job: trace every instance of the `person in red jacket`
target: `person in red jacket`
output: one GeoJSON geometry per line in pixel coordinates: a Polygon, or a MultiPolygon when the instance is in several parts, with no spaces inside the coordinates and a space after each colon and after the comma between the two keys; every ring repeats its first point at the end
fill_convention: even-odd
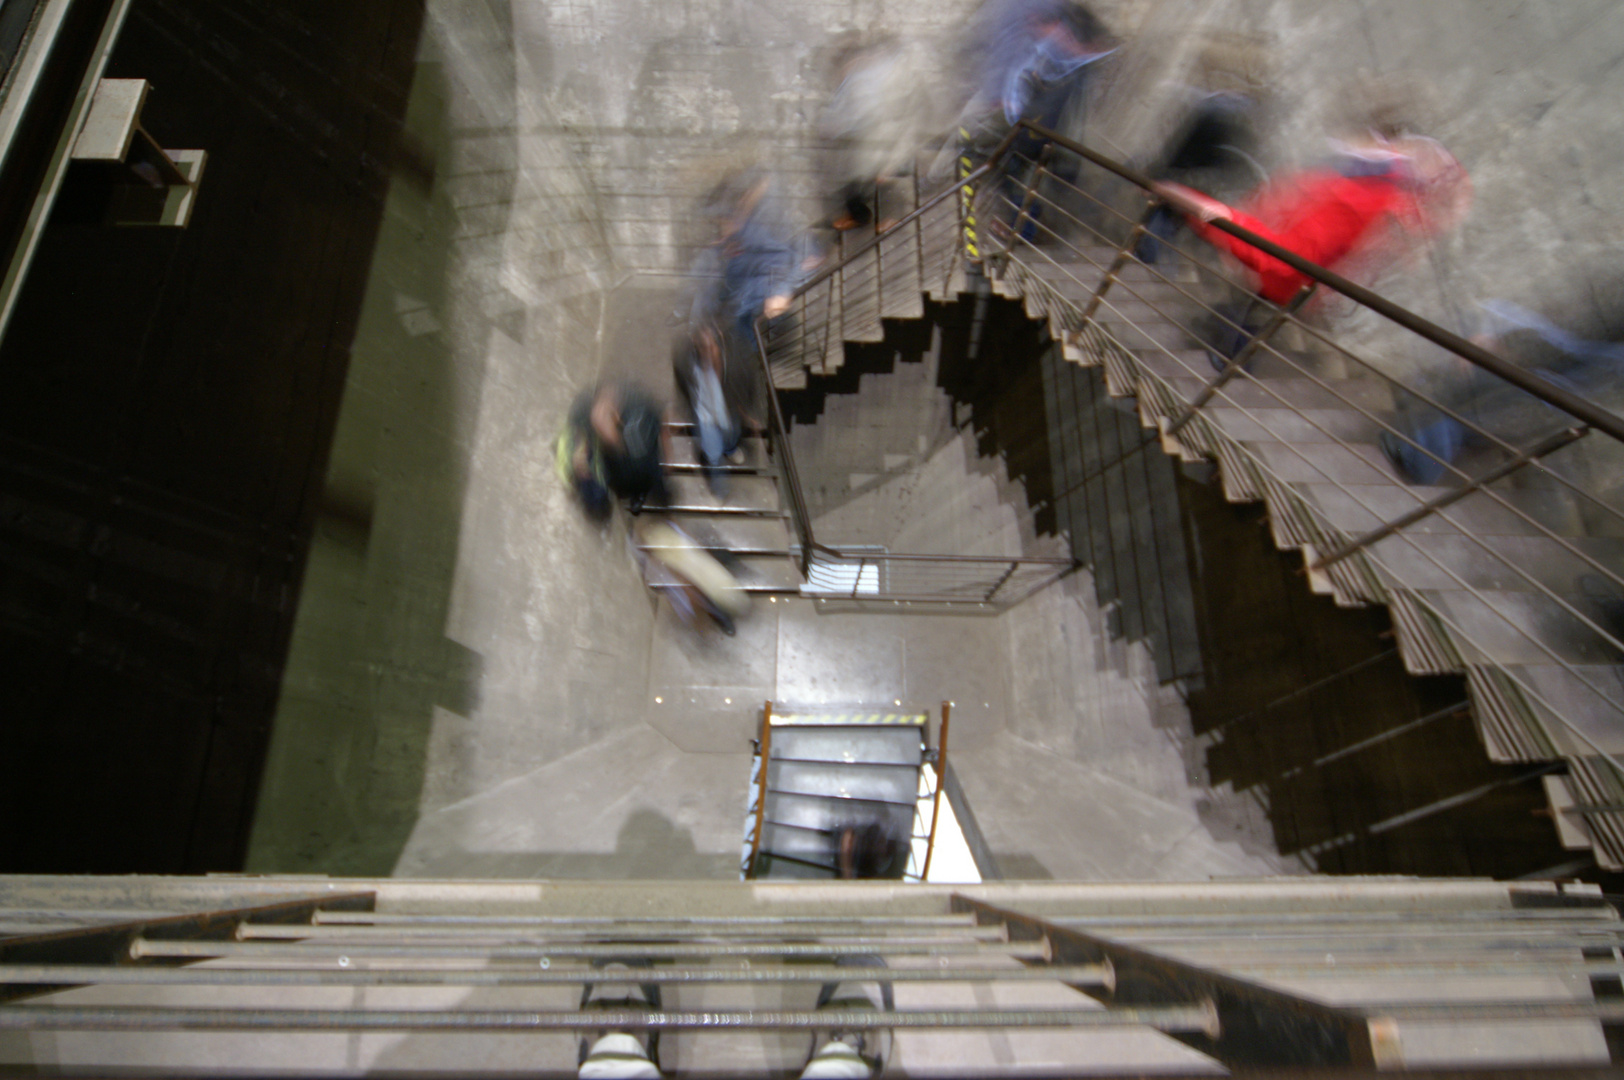
{"type": "MultiPolygon", "coordinates": [[[[1357,141],[1337,143],[1335,156],[1325,165],[1271,180],[1238,207],[1231,207],[1176,183],[1155,184],[1157,194],[1188,218],[1194,232],[1238,261],[1251,274],[1255,295],[1275,305],[1286,305],[1311,280],[1304,274],[1212,224],[1215,220],[1228,220],[1316,264],[1341,272],[1352,263],[1365,272],[1393,262],[1413,245],[1454,227],[1470,204],[1470,182],[1458,161],[1435,140],[1412,135],[1389,140],[1374,135],[1357,141]]],[[[1217,344],[1215,352],[1231,358],[1255,332],[1248,319],[1255,303],[1233,320],[1240,332],[1217,344]]],[[[1222,369],[1225,361],[1215,354],[1214,365],[1222,369]]]]}

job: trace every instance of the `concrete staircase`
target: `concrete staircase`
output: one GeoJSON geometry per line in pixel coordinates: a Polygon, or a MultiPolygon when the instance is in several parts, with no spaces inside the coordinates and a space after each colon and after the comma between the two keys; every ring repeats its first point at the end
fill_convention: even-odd
{"type": "Polygon", "coordinates": [[[891,706],[843,710],[771,711],[754,756],[750,803],[746,812],[746,855],[743,873],[748,878],[835,879],[840,877],[839,836],[844,829],[878,825],[899,845],[891,877],[921,879],[925,858],[910,860],[915,836],[929,837],[934,781],[925,779],[926,761],[936,759],[936,750],[927,745],[929,716],[923,713],[901,713],[891,706]],[[763,754],[766,762],[765,785],[762,776],[763,754]]]}
{"type": "MultiPolygon", "coordinates": [[[[1527,472],[1464,498],[1401,532],[1308,576],[1309,587],[1343,605],[1385,604],[1391,611],[1405,668],[1415,674],[1461,674],[1468,680],[1476,723],[1490,758],[1498,762],[1567,761],[1567,775],[1553,780],[1566,842],[1591,845],[1605,868],[1624,869],[1624,782],[1601,754],[1624,755],[1624,665],[1591,625],[1599,616],[1575,586],[1585,561],[1537,530],[1541,523],[1605,566],[1624,570],[1624,538],[1590,533],[1590,523],[1569,494],[1527,472]]],[[[1378,419],[1392,417],[1398,405],[1391,385],[1295,331],[1279,339],[1294,364],[1262,356],[1173,437],[1162,436],[1163,450],[1186,461],[1215,460],[1226,499],[1267,503],[1275,543],[1302,552],[1307,563],[1445,491],[1401,483],[1377,445],[1378,419]]],[[[1021,301],[1030,317],[1045,322],[1069,362],[1101,368],[1110,395],[1135,398],[1141,426],[1154,434],[1181,416],[1214,374],[1210,362],[1185,329],[1197,316],[1193,266],[1173,273],[1129,261],[1091,319],[1082,314],[1117,253],[1109,247],[1014,247],[982,238],[998,294],[1021,301]]],[[[881,318],[908,318],[920,293],[943,300],[968,286],[960,245],[958,197],[954,192],[805,290],[790,320],[770,334],[767,343],[777,386],[795,389],[840,365],[843,342],[879,340],[881,318]]]]}
{"type": "MultiPolygon", "coordinates": [[[[707,471],[699,462],[697,439],[691,424],[668,424],[672,451],[666,470],[672,505],[647,512],[667,514],[696,541],[732,563],[737,578],[747,593],[762,595],[797,595],[802,578],[792,559],[788,512],[783,509],[777,467],[768,460],[764,442],[759,437],[747,437],[741,445],[744,463],[720,465],[712,471],[720,475],[721,495],[707,478],[707,471]]],[[[647,569],[649,585],[656,587],[680,584],[678,578],[652,558],[647,569]]],[[[639,542],[639,551],[654,554],[655,547],[639,542]]]]}
{"type": "MultiPolygon", "coordinates": [[[[1465,674],[1480,735],[1493,761],[1526,763],[1566,757],[1570,770],[1563,783],[1590,807],[1619,806],[1624,787],[1595,751],[1624,751],[1624,670],[1608,646],[1572,613],[1589,611],[1573,586],[1584,565],[1558,543],[1537,534],[1534,520],[1553,528],[1608,565],[1624,568],[1624,542],[1585,534],[1572,503],[1555,485],[1524,479],[1519,485],[1471,494],[1443,511],[1307,578],[1311,588],[1347,606],[1384,602],[1392,613],[1401,654],[1411,674],[1465,674]],[[1541,593],[1514,566],[1565,598],[1571,611],[1541,593]]],[[[1305,563],[1447,491],[1403,484],[1377,445],[1378,419],[1393,416],[1398,406],[1391,385],[1301,338],[1285,345],[1302,371],[1265,357],[1162,445],[1183,460],[1215,459],[1225,496],[1232,502],[1264,501],[1278,547],[1303,551],[1305,563]]],[[[1076,266],[1057,264],[1045,255],[1011,262],[998,290],[1021,298],[1032,316],[1047,321],[1073,362],[1101,365],[1112,394],[1136,397],[1142,424],[1153,432],[1176,420],[1212,376],[1206,355],[1168,315],[1189,326],[1197,310],[1187,293],[1157,270],[1130,263],[1120,271],[1120,287],[1087,323],[1079,317],[1094,288],[1078,276],[1092,264],[1108,265],[1116,252],[1098,248],[1081,252],[1076,266]]],[[[1624,817],[1600,810],[1583,818],[1601,865],[1624,867],[1624,817]]]]}

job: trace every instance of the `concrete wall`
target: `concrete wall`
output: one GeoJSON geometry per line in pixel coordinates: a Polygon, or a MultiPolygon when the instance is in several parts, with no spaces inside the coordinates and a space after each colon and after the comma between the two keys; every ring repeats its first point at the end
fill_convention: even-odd
{"type": "MultiPolygon", "coordinates": [[[[1624,9],[1606,0],[1436,0],[1423,4],[1375,0],[1355,4],[1299,0],[1235,0],[1229,7],[1236,25],[1268,43],[1273,123],[1264,147],[1270,165],[1306,164],[1322,153],[1324,135],[1351,112],[1372,84],[1414,87],[1408,111],[1418,128],[1439,138],[1455,153],[1472,176],[1477,199],[1467,222],[1420,261],[1375,283],[1379,289],[1456,331],[1476,331],[1475,300],[1503,297],[1578,323],[1602,317],[1583,279],[1617,262],[1617,247],[1624,234],[1624,134],[1615,107],[1624,89],[1624,9]]],[[[1436,361],[1418,346],[1405,346],[1396,361],[1419,365],[1436,361]]]]}

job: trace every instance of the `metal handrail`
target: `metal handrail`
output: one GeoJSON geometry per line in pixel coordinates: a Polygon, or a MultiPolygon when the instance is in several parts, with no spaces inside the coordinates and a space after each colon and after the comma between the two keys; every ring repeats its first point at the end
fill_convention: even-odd
{"type": "MultiPolygon", "coordinates": [[[[1530,373],[1390,300],[1231,221],[1220,218],[1210,222],[1211,226],[1231,235],[1378,314],[1512,384],[1539,399],[1624,443],[1624,419],[1530,373]]],[[[1154,182],[1140,173],[1047,128],[1023,120],[1017,125],[1078,155],[1154,195],[1154,182]]]]}
{"type": "MultiPolygon", "coordinates": [[[[1245,242],[1318,283],[1375,312],[1599,432],[1624,442],[1624,419],[1526,371],[1400,305],[1233,222],[1217,218],[1213,226],[1245,242]]],[[[903,230],[916,225],[930,209],[972,187],[1002,165],[1023,130],[1095,164],[1158,199],[1153,182],[1143,174],[1061,134],[1027,120],[1016,123],[980,166],[951,182],[885,230],[877,232],[807,279],[791,292],[791,300],[804,300],[808,293],[903,230]]],[[[782,475],[801,548],[799,563],[804,576],[815,550],[841,559],[849,556],[817,542],[799,474],[788,440],[788,430],[777,397],[763,331],[768,320],[759,317],[754,327],[759,357],[768,386],[774,451],[783,464],[782,475]]]]}

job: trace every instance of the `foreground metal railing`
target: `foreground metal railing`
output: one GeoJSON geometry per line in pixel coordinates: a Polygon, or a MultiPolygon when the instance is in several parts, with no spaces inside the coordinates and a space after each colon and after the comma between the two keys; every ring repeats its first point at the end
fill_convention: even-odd
{"type": "MultiPolygon", "coordinates": [[[[895,227],[856,246],[797,291],[793,318],[761,328],[762,363],[782,387],[830,369],[843,340],[873,340],[881,317],[900,317],[893,275],[945,298],[982,275],[1048,323],[1072,360],[1102,366],[1111,393],[1137,395],[1141,418],[1171,454],[1219,461],[1229,498],[1267,501],[1276,542],[1301,549],[1312,586],[1346,604],[1384,603],[1393,611],[1402,657],[1411,672],[1466,675],[1480,732],[1494,759],[1520,763],[1566,757],[1575,814],[1607,865],[1624,866],[1624,476],[1624,419],[1608,407],[1606,380],[1595,388],[1521,366],[1365,287],[1226,220],[1213,225],[1303,274],[1307,286],[1284,307],[1268,303],[1200,241],[1158,239],[1154,265],[1136,258],[1158,198],[1148,177],[1060,134],[1024,123],[954,184],[924,200],[895,227]],[[1407,484],[1388,458],[1403,454],[1438,479],[1407,484]],[[1018,151],[1014,139],[1022,131],[1046,147],[1036,158],[1018,151]],[[1422,434],[1431,424],[1450,432],[1458,451],[1422,434]],[[911,251],[915,267],[899,274],[895,265],[911,251]],[[1326,310],[1333,301],[1362,318],[1326,310]]],[[[819,550],[808,523],[799,522],[805,571],[819,550]]],[[[788,502],[804,515],[805,498],[791,491],[788,502]]],[[[788,455],[781,415],[773,434],[788,455]]]]}
{"type": "Polygon", "coordinates": [[[960,888],[849,882],[720,883],[344,880],[249,878],[0,879],[0,1032],[0,1070],[91,1075],[279,1075],[291,1059],[316,1072],[418,1070],[455,1058],[461,1075],[500,1075],[506,1060],[522,1060],[529,1076],[577,1075],[579,1047],[611,1031],[679,1037],[684,1071],[711,1066],[793,1076],[808,1043],[763,1042],[749,1059],[719,1034],[848,1030],[894,1039],[915,1074],[934,1075],[975,1045],[969,1033],[993,1040],[1002,1072],[1036,1061],[1106,1076],[1278,1069],[1343,1076],[1452,1064],[1607,1067],[1608,1038],[1624,1021],[1616,993],[1621,922],[1595,887],[1477,881],[1276,881],[1087,885],[1029,882],[960,888]],[[631,977],[647,1006],[622,986],[594,1006],[583,991],[601,981],[631,977]],[[411,1041],[309,1040],[312,1032],[417,1034],[411,1041]],[[880,991],[867,1009],[832,996],[831,983],[854,993],[859,979],[880,991]],[[956,1033],[950,1054],[931,1053],[933,1033],[956,1033]],[[1104,1030],[1135,1037],[1121,1042],[1066,1036],[1104,1030]],[[466,1034],[483,1038],[472,1061],[466,1034]]]}

